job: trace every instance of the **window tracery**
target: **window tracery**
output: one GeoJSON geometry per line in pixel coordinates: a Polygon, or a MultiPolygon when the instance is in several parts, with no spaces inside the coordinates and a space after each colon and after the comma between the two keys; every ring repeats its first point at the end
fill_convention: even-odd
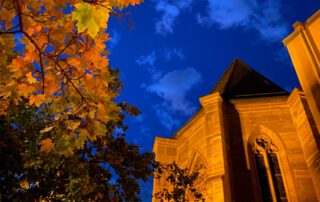
{"type": "Polygon", "coordinates": [[[262,201],[267,202],[281,201],[282,202],[288,201],[286,194],[278,158],[278,149],[267,136],[258,136],[255,140],[253,144],[252,150],[254,155],[254,160],[258,178],[259,186],[260,188],[262,201]]]}

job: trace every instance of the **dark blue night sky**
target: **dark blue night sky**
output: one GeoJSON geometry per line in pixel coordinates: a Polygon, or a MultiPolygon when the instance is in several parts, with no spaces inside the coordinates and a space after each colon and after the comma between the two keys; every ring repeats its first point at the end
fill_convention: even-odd
{"type": "MultiPolygon", "coordinates": [[[[151,151],[155,136],[170,137],[188,120],[200,105],[198,98],[209,93],[228,66],[235,58],[239,58],[256,70],[289,91],[298,86],[298,81],[286,49],[281,42],[287,35],[293,31],[292,24],[296,21],[304,21],[320,8],[320,1],[316,0],[152,0],[148,0],[139,6],[124,10],[125,16],[120,18],[114,16],[110,19],[108,31],[113,39],[107,44],[110,51],[110,62],[113,67],[121,69],[121,78],[125,85],[119,100],[124,100],[138,107],[142,113],[138,118],[127,118],[126,123],[129,127],[127,137],[129,141],[142,147],[142,151],[151,151]]],[[[143,201],[151,201],[151,182],[143,185],[143,201]]]]}

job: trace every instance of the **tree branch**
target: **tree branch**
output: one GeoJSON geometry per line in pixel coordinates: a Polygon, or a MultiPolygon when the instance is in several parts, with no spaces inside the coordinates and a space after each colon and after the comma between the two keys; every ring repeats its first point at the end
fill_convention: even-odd
{"type": "Polygon", "coordinates": [[[16,11],[18,16],[19,22],[20,32],[24,34],[35,47],[37,49],[39,56],[39,61],[41,70],[42,80],[42,87],[43,93],[44,95],[45,87],[45,80],[44,69],[42,57],[43,52],[39,46],[34,40],[23,28],[23,21],[21,7],[19,3],[19,0],[15,0],[16,11]]]}
{"type": "Polygon", "coordinates": [[[22,31],[20,29],[18,30],[11,31],[14,29],[19,27],[19,25],[16,25],[14,26],[9,29],[4,31],[0,31],[0,35],[7,34],[12,34],[19,33],[22,31]]]}
{"type": "Polygon", "coordinates": [[[71,38],[73,39],[70,39],[68,43],[67,43],[63,49],[62,49],[55,55],[56,57],[63,53],[72,43],[74,41],[80,37],[82,35],[76,35],[71,38]]]}
{"type": "MultiPolygon", "coordinates": [[[[69,77],[67,73],[62,67],[57,60],[56,62],[55,60],[55,63],[63,74],[67,80],[72,86],[80,96],[82,100],[88,104],[89,107],[90,105],[90,104],[87,100],[82,94],[80,91],[75,85],[69,77]]],[[[54,58],[52,58],[50,59],[54,60],[54,58]]]]}
{"type": "Polygon", "coordinates": [[[15,30],[17,31],[3,31],[5,32],[1,31],[0,30],[0,35],[11,34],[21,33],[21,31],[19,30],[15,30]]]}

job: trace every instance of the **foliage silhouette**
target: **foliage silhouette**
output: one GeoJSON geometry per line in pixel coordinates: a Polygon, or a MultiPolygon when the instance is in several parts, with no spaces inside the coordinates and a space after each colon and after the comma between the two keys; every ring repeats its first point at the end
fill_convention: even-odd
{"type": "Polygon", "coordinates": [[[166,185],[161,190],[154,194],[154,197],[163,201],[185,202],[190,201],[204,201],[203,195],[197,186],[197,179],[199,179],[199,173],[197,169],[190,174],[188,169],[181,169],[174,161],[173,163],[165,165],[160,164],[156,167],[155,172],[156,173],[155,180],[160,180],[160,182],[163,177],[162,184],[165,180],[166,185]]]}

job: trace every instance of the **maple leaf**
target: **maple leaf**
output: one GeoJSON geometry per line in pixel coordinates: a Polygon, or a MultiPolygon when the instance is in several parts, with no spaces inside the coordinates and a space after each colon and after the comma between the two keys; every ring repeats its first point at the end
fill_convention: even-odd
{"type": "Polygon", "coordinates": [[[141,3],[142,2],[144,1],[142,0],[110,0],[113,5],[118,8],[121,9],[130,5],[137,5],[141,3]]]}
{"type": "Polygon", "coordinates": [[[24,83],[20,84],[17,86],[17,87],[19,94],[26,98],[34,91],[34,87],[29,85],[27,85],[24,83]]]}
{"type": "Polygon", "coordinates": [[[54,92],[58,91],[59,87],[59,82],[58,84],[57,78],[56,76],[51,74],[47,74],[45,77],[45,95],[48,96],[52,95],[54,92]]]}
{"type": "Polygon", "coordinates": [[[22,76],[21,70],[24,65],[24,62],[22,58],[18,57],[13,59],[11,64],[9,66],[10,70],[13,74],[14,76],[12,77],[18,77],[22,76]]]}
{"type": "Polygon", "coordinates": [[[52,140],[53,139],[47,138],[43,140],[40,143],[40,152],[50,153],[54,148],[54,144],[52,140]]]}
{"type": "Polygon", "coordinates": [[[34,59],[38,57],[36,50],[35,52],[35,48],[33,44],[29,43],[28,43],[25,48],[26,48],[25,56],[23,58],[24,61],[29,62],[33,62],[36,60],[34,59]]]}
{"type": "Polygon", "coordinates": [[[8,98],[12,95],[12,91],[13,93],[15,88],[16,88],[17,82],[15,80],[11,79],[12,80],[9,80],[4,88],[0,88],[0,97],[7,98],[8,98]]]}
{"type": "MultiPolygon", "coordinates": [[[[77,21],[77,27],[79,32],[82,32],[86,30],[90,36],[94,38],[97,34],[99,32],[100,28],[106,28],[107,23],[109,16],[109,15],[111,8],[107,9],[103,7],[96,6],[83,2],[75,5],[75,9],[72,14],[72,19],[77,21]]],[[[103,5],[107,7],[109,6],[107,5],[103,5]]]]}
{"type": "Polygon", "coordinates": [[[38,108],[45,100],[45,95],[41,94],[38,94],[30,96],[29,104],[31,105],[35,104],[38,108]]]}
{"type": "Polygon", "coordinates": [[[81,121],[76,121],[70,120],[66,122],[67,126],[70,130],[74,130],[79,127],[79,126],[81,123],[81,121]]]}
{"type": "Polygon", "coordinates": [[[31,84],[37,83],[37,80],[33,77],[32,72],[29,72],[26,76],[28,82],[31,84]]]}
{"type": "Polygon", "coordinates": [[[78,71],[83,72],[84,70],[81,66],[80,58],[70,58],[69,60],[68,58],[68,63],[77,69],[78,71]]]}
{"type": "Polygon", "coordinates": [[[115,0],[81,1],[77,0],[67,1],[42,0],[38,1],[27,0],[23,1],[14,1],[14,7],[11,0],[3,0],[1,4],[0,12],[1,20],[4,26],[2,32],[8,32],[4,35],[0,35],[0,90],[0,115],[8,115],[11,109],[16,110],[21,103],[29,109],[37,110],[46,115],[36,117],[31,121],[37,123],[36,131],[38,136],[33,139],[37,139],[49,133],[54,136],[54,144],[53,137],[40,141],[40,152],[50,153],[55,148],[57,156],[49,156],[52,160],[59,156],[73,156],[77,149],[83,149],[88,142],[99,141],[113,129],[105,126],[109,123],[114,124],[121,121],[121,112],[114,100],[118,95],[121,87],[117,74],[111,74],[112,70],[109,65],[105,42],[110,40],[109,35],[103,31],[107,28],[108,19],[111,12],[118,12],[119,8],[140,3],[140,0],[115,0]],[[13,49],[16,46],[12,23],[15,17],[19,18],[21,24],[16,30],[22,33],[18,41],[26,46],[20,50],[20,55],[13,49]],[[63,11],[68,3],[73,10],[70,15],[63,11]],[[42,121],[48,121],[44,126],[38,123],[42,121]],[[43,109],[45,101],[47,108],[43,109]],[[28,103],[23,102],[28,99],[28,103]],[[47,118],[42,120],[43,116],[47,118]]]}

